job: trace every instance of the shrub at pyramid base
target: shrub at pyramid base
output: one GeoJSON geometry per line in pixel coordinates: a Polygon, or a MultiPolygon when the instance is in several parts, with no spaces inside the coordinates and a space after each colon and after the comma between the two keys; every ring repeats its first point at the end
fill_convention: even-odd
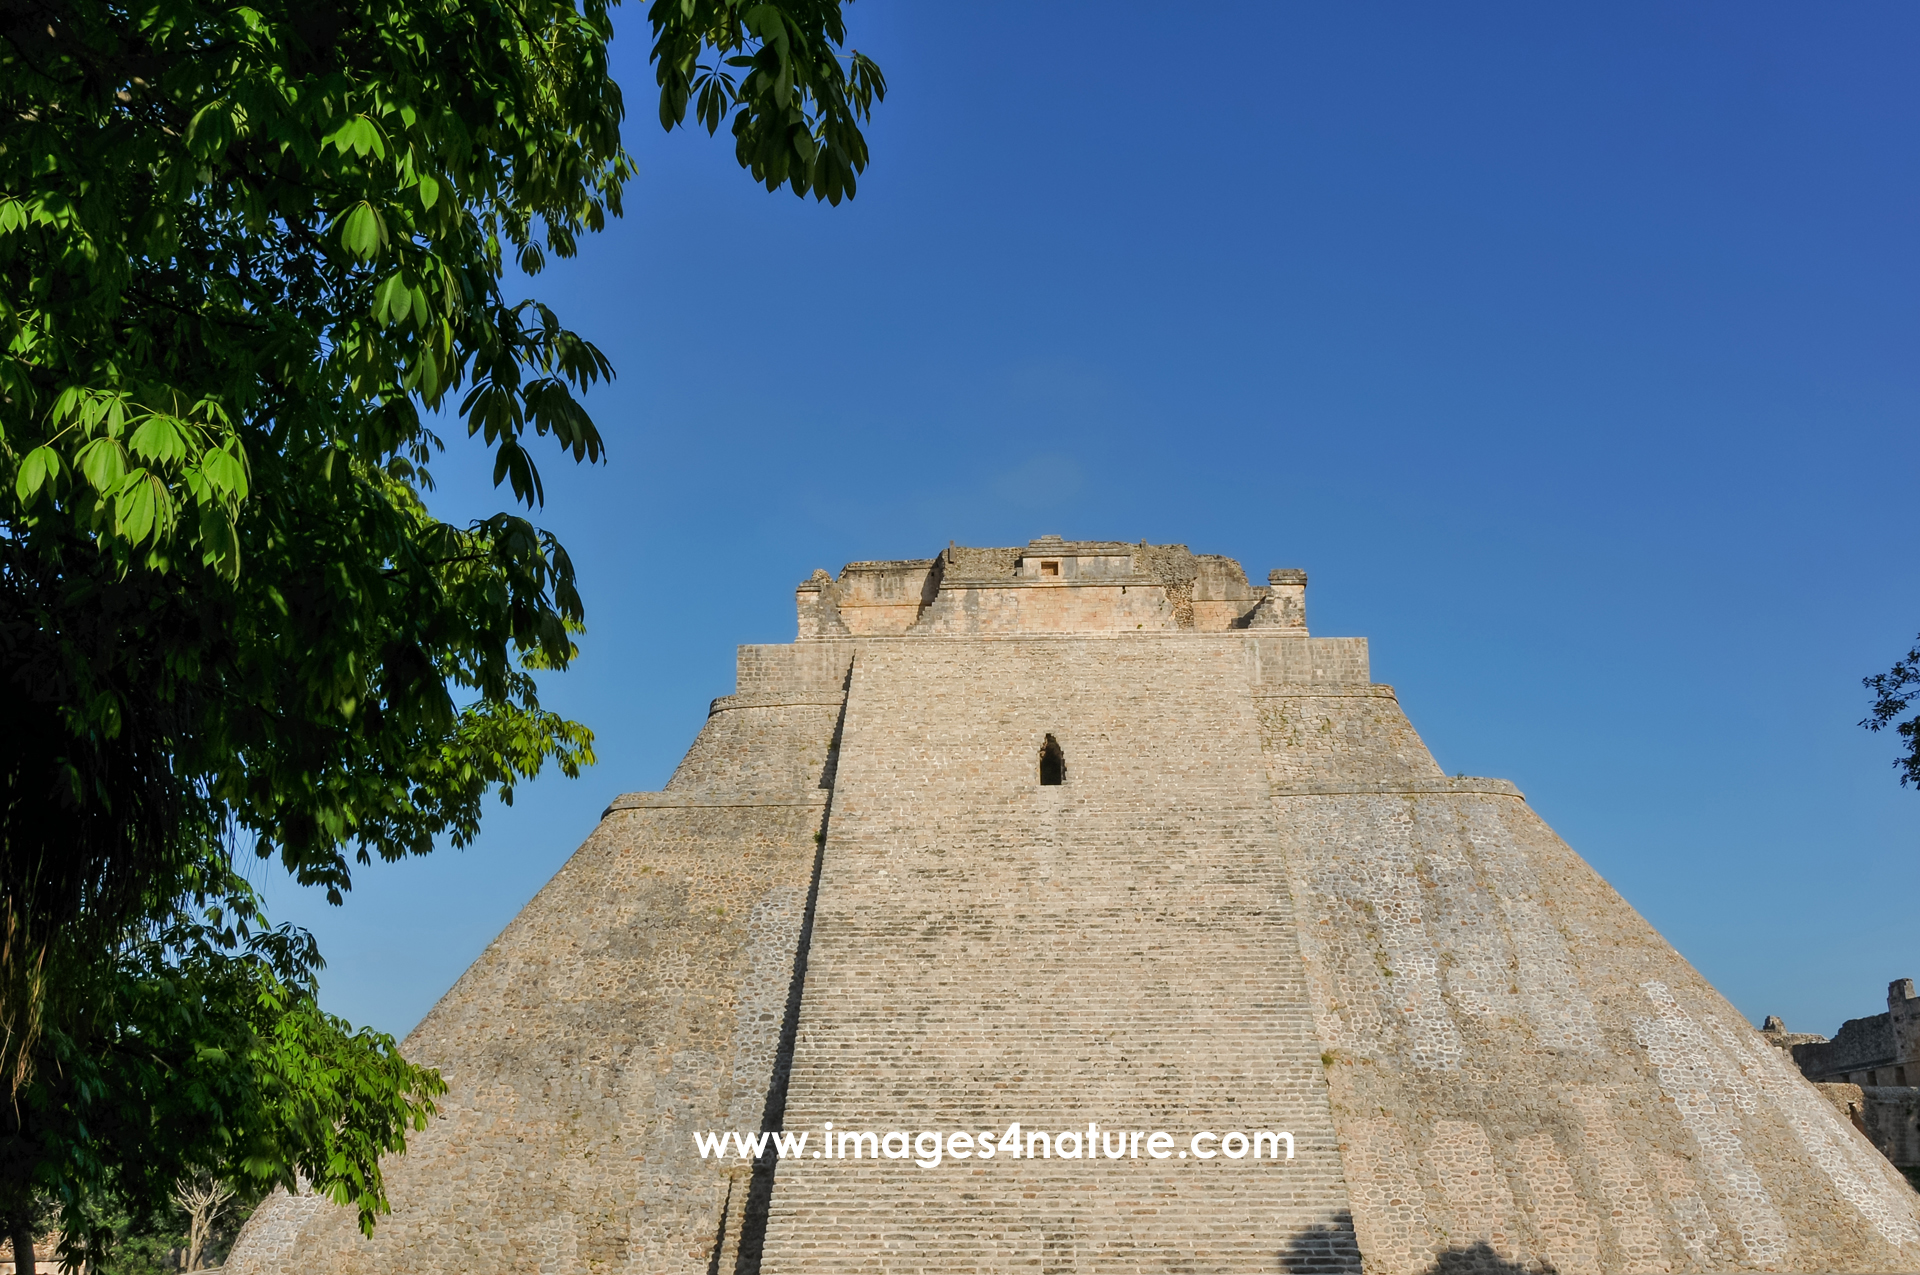
{"type": "Polygon", "coordinates": [[[738,675],[665,790],[618,799],[584,845],[441,1001],[407,1043],[451,1083],[442,1117],[389,1167],[394,1211],[367,1241],[345,1208],[279,1195],[257,1212],[229,1260],[236,1275],[378,1272],[1501,1271],[1920,1271],[1919,1196],[1661,937],[1542,823],[1508,782],[1444,777],[1385,686],[1370,683],[1365,640],[1309,636],[1301,571],[1277,570],[1255,588],[1231,559],[1157,546],[1044,538],[1019,549],[949,549],[932,560],[856,564],[800,585],[798,641],[740,648],[738,675]],[[768,1129],[805,1148],[778,1159],[768,1129]]]}

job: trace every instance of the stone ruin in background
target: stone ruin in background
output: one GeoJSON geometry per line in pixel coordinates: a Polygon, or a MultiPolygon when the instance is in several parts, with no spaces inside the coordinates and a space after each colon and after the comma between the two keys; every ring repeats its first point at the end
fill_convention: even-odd
{"type": "Polygon", "coordinates": [[[1846,1021],[1833,1040],[1814,1034],[1788,1032],[1780,1018],[1768,1016],[1761,1033],[1768,1042],[1789,1052],[1802,1073],[1910,1180],[1920,1183],[1920,1001],[1912,979],[1898,979],[1888,984],[1888,1012],[1846,1021]]]}

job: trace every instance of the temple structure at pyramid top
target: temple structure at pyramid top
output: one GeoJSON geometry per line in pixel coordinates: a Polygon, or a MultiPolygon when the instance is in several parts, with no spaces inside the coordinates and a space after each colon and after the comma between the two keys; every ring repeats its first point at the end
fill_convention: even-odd
{"type": "Polygon", "coordinates": [[[1269,573],[1267,586],[1251,586],[1238,561],[1219,555],[1194,555],[1183,545],[1064,540],[1051,534],[1031,541],[1023,548],[949,548],[933,559],[849,563],[836,580],[821,569],[798,588],[799,639],[904,635],[963,637],[1271,629],[1305,637],[1305,571],[1280,568],[1269,573]]]}
{"type": "Polygon", "coordinates": [[[386,1167],[394,1211],[364,1240],[350,1211],[314,1197],[274,1196],[257,1211],[229,1259],[231,1275],[889,1272],[1289,1272],[1295,1275],[1589,1275],[1701,1271],[1920,1272],[1920,1196],[1848,1122],[1534,812],[1511,782],[1445,775],[1388,688],[1371,680],[1366,639],[1308,634],[1304,572],[1278,569],[1254,586],[1234,560],[1169,546],[1042,537],[1017,548],[950,547],[929,559],[853,563],[800,584],[796,641],[739,647],[736,674],[664,788],[616,798],[586,841],[407,1039],[409,1056],[440,1067],[450,1086],[440,1118],[386,1167]]]}

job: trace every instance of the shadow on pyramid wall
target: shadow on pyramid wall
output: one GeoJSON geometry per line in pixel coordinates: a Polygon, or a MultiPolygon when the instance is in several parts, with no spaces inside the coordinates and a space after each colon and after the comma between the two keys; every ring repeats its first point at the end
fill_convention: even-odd
{"type": "Polygon", "coordinates": [[[1434,1264],[1429,1268],[1428,1275],[1520,1275],[1524,1271],[1530,1275],[1553,1275],[1555,1268],[1546,1262],[1531,1266],[1504,1260],[1483,1240],[1467,1248],[1448,1250],[1440,1254],[1434,1264]]]}
{"type": "MultiPolygon", "coordinates": [[[[1331,1222],[1301,1231],[1279,1256],[1279,1268],[1289,1275],[1356,1275],[1363,1268],[1350,1213],[1344,1212],[1336,1214],[1331,1222]]],[[[1554,1275],[1555,1268],[1549,1263],[1525,1264],[1504,1259],[1484,1241],[1465,1247],[1449,1249],[1439,1254],[1423,1275],[1554,1275]]]]}

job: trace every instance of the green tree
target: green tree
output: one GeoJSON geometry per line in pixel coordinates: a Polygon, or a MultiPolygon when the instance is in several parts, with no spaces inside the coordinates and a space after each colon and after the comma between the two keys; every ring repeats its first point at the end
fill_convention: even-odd
{"type": "Polygon", "coordinates": [[[1870,713],[1860,724],[1870,731],[1878,732],[1891,726],[1904,742],[1906,752],[1894,762],[1902,786],[1920,785],[1920,713],[1899,720],[1915,699],[1920,697],[1920,646],[1915,646],[1887,672],[1864,678],[1862,683],[1875,697],[1870,713]]]}
{"type": "MultiPolygon", "coordinates": [[[[617,214],[634,166],[621,146],[622,95],[607,73],[607,0],[439,0],[351,5],[320,0],[0,0],[0,729],[0,1066],[15,1097],[65,1082],[38,1069],[95,1057],[124,1025],[50,994],[57,970],[139,970],[158,989],[197,945],[168,946],[194,906],[247,910],[222,892],[240,848],[279,858],[296,879],[341,900],[355,866],[472,840],[487,793],[506,799],[550,760],[570,775],[592,760],[591,732],[540,707],[533,673],[567,667],[584,614],[565,549],[519,512],[454,527],[426,508],[445,420],[492,450],[495,481],[531,510],[544,500],[532,446],[543,437],[577,462],[601,461],[606,447],[577,395],[613,370],[545,305],[503,291],[510,267],[530,276],[617,214]]],[[[659,0],[648,9],[662,125],[730,126],[739,163],[764,185],[835,202],[852,195],[868,155],[859,127],[886,88],[877,67],[845,46],[842,0],[659,0]]],[[[378,1176],[364,1173],[337,1189],[377,1212],[378,1176]]],[[[274,1059],[235,1047],[223,1054],[239,1072],[274,1059]]],[[[322,1053],[340,1043],[316,1026],[302,1041],[322,1053]]],[[[319,1023],[296,997],[281,1022],[319,1023]]],[[[21,1132],[0,1156],[38,1155],[21,1132]]],[[[126,982],[113,1013],[144,1004],[126,982]]],[[[226,959],[254,958],[238,931],[226,959]]],[[[101,1084],[133,1084],[132,1072],[106,1070],[101,1084]]]]}
{"type": "Polygon", "coordinates": [[[196,903],[133,931],[108,957],[56,944],[45,1028],[35,1043],[36,1064],[9,1104],[0,1105],[0,1205],[13,1231],[31,1228],[36,1202],[52,1201],[68,1259],[99,1262],[111,1229],[103,1219],[110,1205],[137,1219],[170,1214],[181,1182],[212,1175],[250,1193],[302,1181],[339,1202],[357,1204],[364,1230],[386,1206],[379,1157],[403,1148],[407,1131],[423,1128],[444,1085],[435,1073],[406,1062],[390,1036],[353,1028],[317,1008],[314,983],[320,960],[310,937],[289,927],[263,928],[257,902],[243,881],[231,877],[182,889],[196,903]]]}

